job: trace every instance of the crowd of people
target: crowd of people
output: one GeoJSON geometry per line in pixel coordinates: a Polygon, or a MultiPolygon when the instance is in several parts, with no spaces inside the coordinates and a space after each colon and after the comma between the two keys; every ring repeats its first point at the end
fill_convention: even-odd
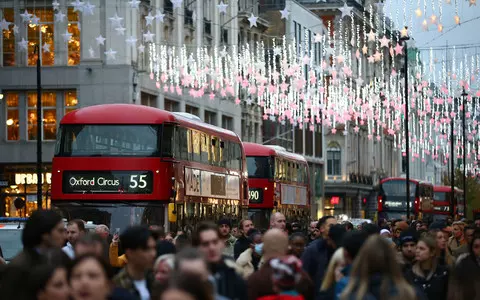
{"type": "Polygon", "coordinates": [[[93,232],[87,232],[83,220],[70,220],[67,225],[56,212],[48,210],[34,211],[25,224],[22,235],[23,250],[7,264],[0,262],[0,295],[1,299],[76,300],[136,299],[141,300],[215,300],[219,299],[242,300],[362,299],[443,300],[457,299],[461,300],[480,299],[480,221],[435,222],[428,224],[421,221],[383,220],[378,224],[365,223],[356,228],[350,223],[337,224],[337,218],[326,216],[312,223],[304,233],[298,224],[287,224],[285,216],[277,212],[270,217],[270,228],[257,229],[251,220],[245,219],[234,225],[229,219],[199,223],[192,233],[165,233],[162,227],[136,225],[112,234],[106,225],[98,225],[93,232]]]}

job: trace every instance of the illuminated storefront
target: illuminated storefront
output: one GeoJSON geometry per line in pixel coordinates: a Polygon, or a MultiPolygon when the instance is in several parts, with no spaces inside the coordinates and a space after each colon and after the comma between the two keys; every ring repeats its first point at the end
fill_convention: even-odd
{"type": "MultiPolygon", "coordinates": [[[[3,217],[29,217],[33,211],[37,209],[37,177],[34,165],[4,165],[0,167],[0,182],[2,183],[0,186],[0,212],[3,217]],[[15,200],[18,202],[25,202],[25,208],[17,209],[15,205],[15,200]],[[24,201],[16,200],[20,199],[24,201]]],[[[51,165],[44,165],[42,176],[43,192],[42,190],[43,200],[43,208],[50,208],[50,196],[49,198],[51,181],[51,165]]]]}

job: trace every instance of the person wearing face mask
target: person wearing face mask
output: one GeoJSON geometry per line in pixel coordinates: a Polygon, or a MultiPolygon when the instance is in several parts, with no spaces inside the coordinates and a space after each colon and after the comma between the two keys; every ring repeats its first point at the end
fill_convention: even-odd
{"type": "Polygon", "coordinates": [[[253,229],[251,229],[248,235],[251,243],[249,248],[243,252],[236,261],[236,263],[241,270],[242,270],[243,274],[242,274],[244,279],[248,278],[252,273],[258,270],[261,261],[262,255],[262,246],[263,248],[262,239],[262,235],[260,231],[253,229]]]}

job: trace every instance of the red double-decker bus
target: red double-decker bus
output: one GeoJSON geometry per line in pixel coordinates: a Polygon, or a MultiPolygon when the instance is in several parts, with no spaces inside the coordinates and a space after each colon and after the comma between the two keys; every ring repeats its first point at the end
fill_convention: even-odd
{"type": "Polygon", "coordinates": [[[309,172],[307,162],[303,156],[285,151],[285,149],[275,146],[268,146],[252,143],[243,143],[247,159],[248,180],[249,186],[249,215],[257,227],[268,228],[270,215],[274,210],[284,213],[288,221],[301,221],[309,219],[310,211],[310,195],[309,172]]]}
{"type": "MultiPolygon", "coordinates": [[[[450,206],[452,202],[452,190],[450,186],[434,186],[433,189],[434,192],[433,197],[433,205],[426,207],[421,207],[423,219],[430,221],[440,220],[444,220],[450,216],[451,214],[450,206]]],[[[458,219],[464,217],[464,195],[463,191],[455,186],[453,204],[454,208],[454,216],[458,219]]]]}
{"type": "Polygon", "coordinates": [[[52,189],[52,206],[60,211],[67,219],[78,218],[114,228],[122,229],[131,224],[144,224],[192,226],[201,219],[213,219],[226,215],[233,219],[241,216],[243,206],[245,215],[248,207],[247,181],[245,155],[239,137],[233,132],[204,123],[200,120],[146,106],[125,104],[107,104],[82,108],[70,113],[61,120],[53,162],[52,189]],[[177,219],[173,225],[167,222],[177,219]]]}
{"type": "Polygon", "coordinates": [[[385,219],[389,220],[406,218],[407,214],[407,199],[410,198],[410,216],[418,216],[421,211],[419,207],[427,207],[432,205],[433,193],[433,185],[429,183],[410,179],[410,197],[407,197],[406,192],[406,178],[386,178],[380,181],[377,200],[378,210],[378,219],[385,219]]]}

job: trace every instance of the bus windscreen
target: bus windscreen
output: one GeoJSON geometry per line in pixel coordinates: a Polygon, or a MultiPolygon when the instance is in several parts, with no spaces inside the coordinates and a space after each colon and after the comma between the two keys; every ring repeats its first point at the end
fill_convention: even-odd
{"type": "Polygon", "coordinates": [[[248,174],[249,178],[272,178],[273,176],[273,171],[272,169],[273,167],[271,163],[271,158],[267,156],[248,156],[247,159],[247,164],[248,174]]]}
{"type": "Polygon", "coordinates": [[[78,157],[150,157],[159,155],[159,127],[150,125],[62,125],[60,128],[61,134],[61,138],[57,139],[56,156],[78,157]]]}

